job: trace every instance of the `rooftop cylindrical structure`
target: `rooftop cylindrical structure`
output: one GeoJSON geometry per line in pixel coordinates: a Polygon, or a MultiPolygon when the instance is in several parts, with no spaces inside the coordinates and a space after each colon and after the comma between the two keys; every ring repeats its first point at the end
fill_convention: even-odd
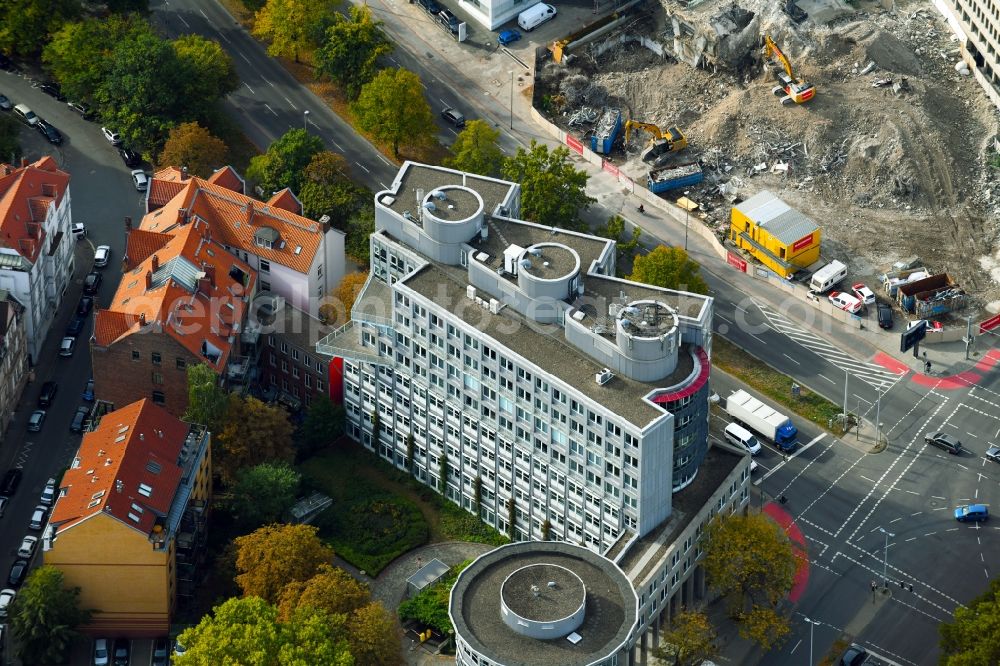
{"type": "Polygon", "coordinates": [[[482,227],[484,214],[484,203],[480,194],[474,190],[464,186],[454,185],[437,188],[428,192],[420,202],[420,212],[424,233],[436,242],[446,245],[456,245],[468,242],[482,227]]]}

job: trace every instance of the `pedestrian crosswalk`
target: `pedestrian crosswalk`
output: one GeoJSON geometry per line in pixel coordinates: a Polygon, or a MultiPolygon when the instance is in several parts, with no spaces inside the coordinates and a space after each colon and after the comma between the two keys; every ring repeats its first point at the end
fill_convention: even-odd
{"type": "MultiPolygon", "coordinates": [[[[765,303],[754,300],[754,303],[764,316],[771,327],[800,345],[811,351],[842,371],[846,372],[875,388],[884,392],[893,386],[903,376],[879,365],[859,360],[819,337],[816,333],[803,328],[765,303]]],[[[827,378],[831,381],[837,378],[827,378]]]]}

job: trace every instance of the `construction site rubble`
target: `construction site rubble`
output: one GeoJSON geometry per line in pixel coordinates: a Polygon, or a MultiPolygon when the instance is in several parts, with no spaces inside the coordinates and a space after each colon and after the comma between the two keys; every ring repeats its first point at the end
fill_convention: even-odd
{"type": "MultiPolygon", "coordinates": [[[[966,71],[956,67],[959,46],[941,17],[926,0],[897,0],[895,11],[844,11],[838,4],[832,20],[819,24],[811,14],[800,23],[781,7],[785,2],[703,0],[687,10],[688,32],[722,26],[737,38],[726,53],[708,44],[702,58],[661,55],[641,43],[664,43],[663,54],[672,53],[683,7],[670,0],[660,0],[649,20],[628,22],[625,34],[611,32],[578,51],[569,66],[548,62],[537,78],[553,120],[587,138],[603,107],[620,107],[624,118],[683,130],[690,144],[681,162],[699,161],[705,178],[696,188],[708,224],[722,228],[730,205],[767,188],[815,217],[824,229],[824,255],[846,262],[854,275],[869,276],[888,261],[920,253],[955,277],[978,303],[1000,300],[1000,183],[1000,171],[986,164],[997,155],[998,113],[966,71]],[[795,78],[815,86],[815,99],[782,106],[775,69],[765,67],[764,35],[771,35],[794,66],[795,78]],[[747,41],[743,56],[734,45],[747,41]]],[[[649,166],[640,160],[648,135],[619,143],[606,157],[637,181],[646,182],[649,166]]]]}

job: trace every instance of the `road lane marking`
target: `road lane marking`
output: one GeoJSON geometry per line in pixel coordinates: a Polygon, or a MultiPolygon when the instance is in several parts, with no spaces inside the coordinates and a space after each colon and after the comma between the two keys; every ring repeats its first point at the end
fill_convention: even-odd
{"type": "Polygon", "coordinates": [[[244,81],[244,85],[246,86],[249,91],[250,89],[251,94],[255,94],[254,90],[244,81]]]}
{"type": "Polygon", "coordinates": [[[933,532],[925,533],[924,536],[930,536],[936,534],[936,531],[933,532]]]}
{"type": "Polygon", "coordinates": [[[793,654],[802,642],[802,639],[799,639],[799,640],[791,650],[789,654],[793,654]]]}
{"type": "Polygon", "coordinates": [[[389,189],[387,185],[380,181],[380,184],[383,189],[384,190],[385,190],[389,189]]]}
{"type": "Polygon", "coordinates": [[[940,507],[938,508],[931,509],[934,511],[946,510],[950,507],[940,507]]]}
{"type": "Polygon", "coordinates": [[[916,539],[918,537],[912,537],[905,540],[906,542],[910,542],[916,539]]]}
{"type": "Polygon", "coordinates": [[[185,26],[186,27],[190,29],[190,25],[188,23],[183,17],[182,15],[178,13],[177,17],[185,26]]]}
{"type": "Polygon", "coordinates": [[[801,363],[792,357],[787,354],[783,354],[783,355],[797,365],[801,365],[801,363]]]}
{"type": "Polygon", "coordinates": [[[942,500],[946,500],[946,498],[944,497],[934,496],[930,496],[934,499],[942,500]]]}
{"type": "Polygon", "coordinates": [[[248,57],[244,54],[243,53],[238,51],[239,55],[249,64],[253,64],[252,63],[248,57]]]}
{"type": "Polygon", "coordinates": [[[277,117],[278,117],[278,115],[266,102],[264,105],[271,113],[277,117]]]}
{"type": "Polygon", "coordinates": [[[331,141],[335,147],[342,152],[344,152],[344,149],[340,144],[335,141],[331,140],[331,141]]]}
{"type": "Polygon", "coordinates": [[[912,517],[919,515],[924,512],[922,511],[919,511],[912,513],[911,516],[912,517]]]}
{"type": "Polygon", "coordinates": [[[735,323],[733,321],[718,313],[716,313],[715,316],[716,318],[721,319],[726,322],[730,324],[731,324],[735,323]]]}
{"type": "Polygon", "coordinates": [[[819,374],[818,376],[832,384],[836,385],[836,382],[835,382],[824,375],[823,374],[819,374]]]}
{"type": "Polygon", "coordinates": [[[392,165],[389,161],[380,154],[376,152],[376,156],[387,165],[391,167],[392,165]]]}
{"type": "Polygon", "coordinates": [[[861,478],[870,483],[877,483],[877,482],[863,475],[859,475],[860,477],[861,478]]]}
{"type": "Polygon", "coordinates": [[[920,495],[920,493],[910,490],[905,490],[907,493],[915,495],[920,495]]]}
{"type": "Polygon", "coordinates": [[[286,102],[290,105],[295,109],[298,110],[298,108],[290,99],[285,96],[283,96],[286,102]]]}
{"type": "Polygon", "coordinates": [[[891,524],[900,520],[902,520],[902,517],[897,517],[897,518],[890,521],[889,520],[889,524],[891,524]]]}
{"type": "Polygon", "coordinates": [[[370,173],[370,170],[362,164],[361,163],[356,161],[355,164],[356,164],[363,169],[366,173],[370,173]]]}
{"type": "Polygon", "coordinates": [[[262,81],[263,80],[271,86],[272,88],[275,87],[273,83],[265,77],[261,76],[262,81]]]}
{"type": "Polygon", "coordinates": [[[203,17],[207,20],[209,19],[203,9],[199,8],[199,10],[203,17]]]}

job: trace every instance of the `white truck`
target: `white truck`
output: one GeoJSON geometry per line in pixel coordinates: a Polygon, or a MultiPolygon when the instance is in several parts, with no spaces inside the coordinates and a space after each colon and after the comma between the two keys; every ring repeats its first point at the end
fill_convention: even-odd
{"type": "Polygon", "coordinates": [[[727,413],[740,423],[775,443],[782,451],[787,452],[794,450],[796,442],[797,430],[788,417],[778,412],[744,390],[737,390],[727,398],[725,408],[727,413]]]}

